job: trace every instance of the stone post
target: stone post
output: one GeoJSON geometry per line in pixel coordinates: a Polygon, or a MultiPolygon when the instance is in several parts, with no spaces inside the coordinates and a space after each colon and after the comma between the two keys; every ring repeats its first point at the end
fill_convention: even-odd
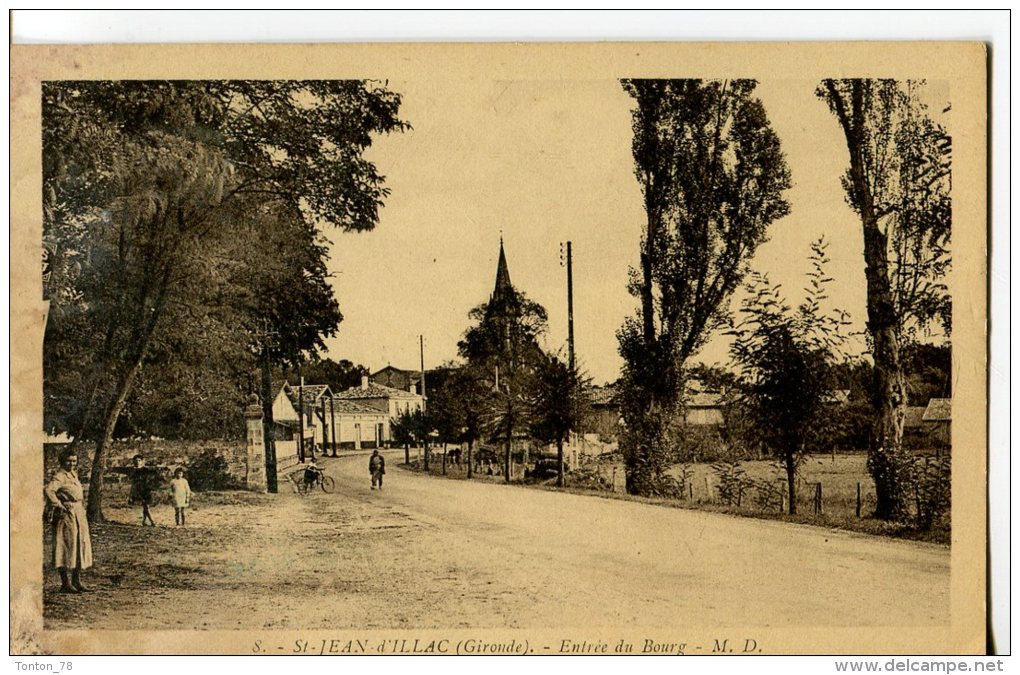
{"type": "Polygon", "coordinates": [[[246,450],[245,457],[246,461],[245,484],[246,488],[253,491],[263,492],[267,491],[266,471],[265,469],[263,415],[262,407],[255,400],[246,407],[244,415],[246,424],[246,450]]]}

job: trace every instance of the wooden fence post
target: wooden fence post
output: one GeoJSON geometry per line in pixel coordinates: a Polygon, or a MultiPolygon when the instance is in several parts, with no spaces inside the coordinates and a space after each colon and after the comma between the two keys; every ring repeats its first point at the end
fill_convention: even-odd
{"type": "Polygon", "coordinates": [[[856,490],[856,517],[859,518],[861,517],[862,507],[862,498],[861,483],[857,481],[856,490]]]}
{"type": "Polygon", "coordinates": [[[815,484],[814,514],[820,514],[822,511],[822,484],[820,481],[815,484]]]}

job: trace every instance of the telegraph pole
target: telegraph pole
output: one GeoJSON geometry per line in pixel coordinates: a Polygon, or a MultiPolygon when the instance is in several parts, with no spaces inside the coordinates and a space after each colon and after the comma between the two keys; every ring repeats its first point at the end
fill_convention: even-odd
{"type": "MultiPolygon", "coordinates": [[[[573,316],[573,293],[572,270],[572,241],[566,241],[566,259],[568,307],[568,364],[572,390],[576,384],[574,380],[575,372],[575,350],[573,316]]],[[[564,465],[562,440],[558,445],[557,487],[563,487],[564,465]]],[[[570,438],[570,432],[568,432],[568,443],[570,438]]]]}
{"type": "Polygon", "coordinates": [[[269,341],[279,333],[270,329],[268,320],[264,320],[262,331],[256,331],[256,336],[261,340],[261,382],[263,417],[263,434],[267,489],[269,493],[278,493],[276,450],[275,446],[274,431],[271,368],[269,348],[269,341]]]}
{"type": "Polygon", "coordinates": [[[425,373],[424,365],[423,346],[423,335],[419,335],[420,345],[420,370],[421,392],[423,400],[423,408],[426,404],[425,373]]]}
{"type": "Polygon", "coordinates": [[[573,320],[573,294],[572,271],[572,242],[567,240],[566,245],[565,261],[564,258],[564,248],[562,242],[560,245],[560,265],[566,267],[567,275],[568,329],[568,363],[570,371],[574,373],[575,363],[575,354],[573,320]]]}
{"type": "Polygon", "coordinates": [[[568,339],[569,367],[572,374],[575,368],[575,352],[574,335],[573,312],[573,296],[572,273],[572,242],[567,240],[566,257],[568,299],[568,339]]]}
{"type": "Polygon", "coordinates": [[[304,428],[303,390],[304,382],[303,375],[302,377],[301,375],[299,383],[298,409],[299,421],[299,440],[298,444],[299,450],[299,456],[301,463],[305,462],[304,428]]]}
{"type": "Polygon", "coordinates": [[[330,432],[332,452],[333,457],[337,457],[337,446],[335,424],[335,415],[334,411],[335,395],[330,391],[330,432]]]}
{"type": "MultiPolygon", "coordinates": [[[[422,419],[427,421],[425,414],[427,411],[427,402],[425,384],[424,353],[423,348],[423,335],[419,334],[420,352],[420,375],[422,402],[422,419]]],[[[427,472],[429,469],[429,450],[428,437],[429,431],[426,427],[422,429],[424,452],[424,458],[423,469],[427,472]]]]}

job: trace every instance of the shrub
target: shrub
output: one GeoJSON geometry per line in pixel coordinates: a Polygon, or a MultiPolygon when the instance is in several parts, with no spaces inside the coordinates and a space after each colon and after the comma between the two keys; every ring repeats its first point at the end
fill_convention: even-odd
{"type": "Polygon", "coordinates": [[[604,475],[599,469],[597,465],[590,465],[575,469],[567,474],[566,478],[569,486],[585,489],[591,489],[608,491],[613,488],[611,480],[604,475]]]}
{"type": "Polygon", "coordinates": [[[238,488],[238,481],[229,473],[227,460],[213,448],[207,448],[187,462],[187,477],[191,488],[196,491],[222,490],[238,488]]]}
{"type": "Polygon", "coordinates": [[[758,481],[754,481],[753,485],[756,491],[756,499],[758,507],[764,511],[772,511],[781,510],[786,490],[785,483],[774,479],[763,479],[758,481]]]}
{"type": "Polygon", "coordinates": [[[716,475],[718,482],[716,489],[722,501],[727,505],[733,505],[740,506],[747,491],[754,486],[754,482],[747,477],[745,471],[738,462],[720,462],[711,465],[711,469],[716,475]]]}
{"type": "Polygon", "coordinates": [[[913,457],[907,470],[908,485],[913,494],[915,503],[915,525],[921,532],[928,532],[948,513],[951,505],[951,460],[947,457],[925,457],[913,457]]]}

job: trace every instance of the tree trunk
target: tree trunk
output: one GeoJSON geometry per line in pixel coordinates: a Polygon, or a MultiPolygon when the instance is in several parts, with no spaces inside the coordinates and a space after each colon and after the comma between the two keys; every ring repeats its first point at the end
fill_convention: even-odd
{"type": "Polygon", "coordinates": [[[446,443],[444,441],[443,448],[442,462],[441,467],[442,475],[446,475],[447,451],[446,443]]]}
{"type": "Polygon", "coordinates": [[[508,436],[505,449],[505,482],[510,484],[511,480],[510,475],[511,471],[512,453],[512,437],[509,433],[510,430],[508,428],[508,436]]]}
{"type": "Polygon", "coordinates": [[[409,452],[409,444],[404,442],[405,460],[404,464],[409,465],[410,463],[409,452]]]}
{"type": "Polygon", "coordinates": [[[563,487],[564,483],[564,465],[563,442],[562,436],[557,438],[557,459],[558,463],[557,468],[557,487],[563,487]]]}
{"type": "Polygon", "coordinates": [[[267,348],[263,345],[260,361],[263,420],[263,433],[264,451],[267,485],[267,491],[274,494],[278,492],[277,459],[274,432],[273,403],[271,365],[267,348]]]}
{"type": "Polygon", "coordinates": [[[887,520],[902,514],[904,508],[902,442],[903,423],[907,399],[904,376],[899,354],[899,327],[889,275],[887,236],[881,229],[875,207],[875,197],[869,184],[864,155],[866,111],[864,97],[867,81],[855,79],[851,84],[851,109],[848,115],[841,95],[832,85],[828,88],[836,104],[837,113],[845,133],[850,156],[850,180],[861,220],[864,238],[865,271],[867,286],[867,326],[872,338],[874,366],[871,391],[874,416],[869,447],[868,467],[876,486],[876,517],[887,520]]]}
{"type": "Polygon", "coordinates": [[[652,272],[651,235],[652,228],[649,222],[645,249],[641,254],[642,280],[641,289],[642,324],[643,328],[643,337],[646,348],[650,349],[655,340],[654,319],[654,306],[652,272]]]}
{"type": "Polygon", "coordinates": [[[473,477],[472,455],[473,445],[473,439],[469,439],[467,447],[467,476],[469,479],[473,477]]]}
{"type": "Polygon", "coordinates": [[[791,514],[797,514],[796,503],[796,481],[795,483],[796,466],[792,452],[788,451],[785,460],[785,465],[787,477],[789,506],[788,511],[791,514]]]}
{"type": "Polygon", "coordinates": [[[885,235],[879,231],[877,223],[865,221],[865,241],[866,273],[868,292],[868,325],[872,338],[874,363],[871,398],[875,413],[870,440],[868,466],[876,485],[876,517],[887,520],[902,514],[904,507],[902,442],[903,424],[907,399],[904,376],[900,359],[896,316],[889,282],[885,235]]]}
{"type": "MultiPolygon", "coordinates": [[[[86,510],[87,519],[91,522],[100,523],[106,521],[102,512],[102,497],[104,477],[115,426],[143,362],[148,345],[155,331],[164,309],[173,268],[168,263],[156,279],[155,289],[147,281],[138,306],[138,312],[126,357],[123,362],[126,368],[117,382],[112,401],[107,409],[103,423],[103,432],[97,444],[90,476],[90,484],[86,510]],[[151,290],[156,290],[151,306],[146,301],[151,290]]],[[[115,359],[109,359],[106,363],[112,363],[115,359]]]]}
{"type": "Polygon", "coordinates": [[[141,367],[142,357],[140,353],[118,383],[114,398],[105,415],[102,435],[97,444],[91,470],[86,513],[89,522],[96,523],[104,523],[105,519],[102,509],[102,496],[104,479],[109,457],[109,449],[112,443],[115,426],[137,374],[141,367]]]}

